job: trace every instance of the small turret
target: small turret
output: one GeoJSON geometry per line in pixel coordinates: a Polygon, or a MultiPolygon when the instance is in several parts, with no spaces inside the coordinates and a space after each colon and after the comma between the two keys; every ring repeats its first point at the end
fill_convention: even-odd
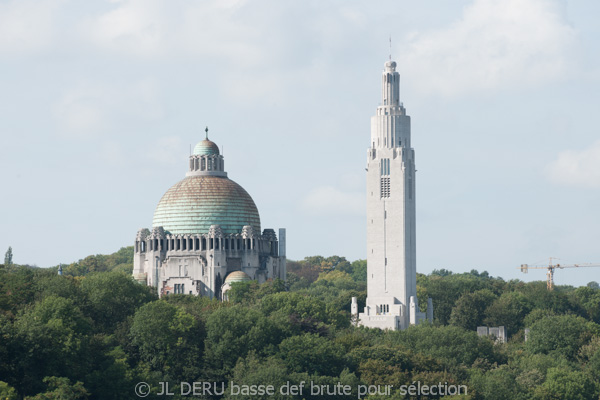
{"type": "Polygon", "coordinates": [[[359,315],[358,308],[357,297],[352,297],[351,310],[351,316],[357,320],[358,320],[358,313],[359,315]]]}
{"type": "Polygon", "coordinates": [[[189,159],[189,169],[186,176],[206,175],[219,176],[228,176],[224,169],[224,159],[219,150],[218,146],[212,141],[208,139],[208,128],[206,128],[206,135],[205,139],[197,143],[189,159]]]}
{"type": "Polygon", "coordinates": [[[410,325],[415,325],[418,323],[417,318],[417,312],[418,308],[417,304],[417,300],[415,296],[410,296],[409,307],[409,321],[410,325]]]}
{"type": "Polygon", "coordinates": [[[432,298],[430,297],[428,298],[427,307],[427,312],[426,310],[427,320],[431,323],[433,323],[433,305],[432,298]]]}

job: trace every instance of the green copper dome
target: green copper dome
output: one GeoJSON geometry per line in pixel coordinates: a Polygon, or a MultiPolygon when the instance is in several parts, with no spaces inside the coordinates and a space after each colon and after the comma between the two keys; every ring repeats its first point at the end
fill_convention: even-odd
{"type": "Polygon", "coordinates": [[[260,232],[260,217],[256,206],[250,195],[239,185],[225,176],[189,176],[172,186],[163,196],[159,202],[154,214],[153,227],[161,226],[167,231],[173,234],[203,234],[208,232],[211,225],[220,225],[225,234],[241,233],[243,226],[250,225],[258,232],[260,232]]]}
{"type": "Polygon", "coordinates": [[[200,142],[194,147],[193,155],[218,155],[220,154],[218,146],[213,142],[207,139],[205,139],[200,142]]]}

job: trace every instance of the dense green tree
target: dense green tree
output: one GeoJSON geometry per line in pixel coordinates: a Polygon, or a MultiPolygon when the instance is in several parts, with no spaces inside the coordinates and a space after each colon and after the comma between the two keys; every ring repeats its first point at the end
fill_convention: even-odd
{"type": "Polygon", "coordinates": [[[87,273],[102,272],[107,272],[107,266],[105,262],[105,255],[91,255],[78,262],[84,269],[87,273]]]}
{"type": "Polygon", "coordinates": [[[480,358],[495,362],[499,359],[499,355],[494,352],[493,344],[488,338],[479,338],[475,332],[452,326],[445,326],[439,327],[428,325],[410,326],[406,331],[397,331],[385,332],[381,339],[381,343],[387,343],[393,346],[401,346],[433,357],[450,365],[458,365],[471,366],[476,359],[480,358]]]}
{"type": "Polygon", "coordinates": [[[108,272],[106,273],[92,274],[83,279],[81,286],[81,290],[89,302],[89,311],[90,315],[102,331],[107,332],[111,331],[128,316],[133,315],[140,306],[149,302],[157,297],[146,285],[141,285],[134,281],[132,277],[122,272],[108,272]]]}
{"type": "Polygon", "coordinates": [[[0,381],[0,399],[5,400],[17,400],[17,394],[15,390],[5,382],[0,381]]]}
{"type": "Polygon", "coordinates": [[[133,271],[133,259],[134,251],[133,246],[128,246],[126,247],[121,247],[118,251],[107,256],[106,260],[107,266],[107,270],[112,271],[123,272],[130,275],[133,271]]]}
{"type": "Polygon", "coordinates": [[[489,273],[486,271],[479,272],[478,270],[474,269],[473,269],[468,273],[471,275],[482,278],[490,278],[489,273]]]}
{"type": "Polygon", "coordinates": [[[538,400],[551,400],[558,399],[583,400],[596,399],[599,395],[598,388],[594,381],[588,376],[582,372],[560,368],[549,368],[546,378],[543,384],[535,388],[533,399],[538,400]]]}
{"type": "Polygon", "coordinates": [[[545,309],[534,308],[524,319],[523,323],[524,327],[528,328],[532,326],[533,324],[539,320],[550,316],[553,316],[558,315],[551,310],[545,309]]]}
{"type": "Polygon", "coordinates": [[[88,391],[93,394],[93,398],[111,400],[125,400],[130,399],[130,392],[135,383],[141,380],[133,378],[134,371],[130,370],[127,361],[127,356],[123,350],[117,346],[113,346],[110,340],[104,337],[96,336],[92,338],[87,360],[82,361],[82,366],[86,366],[87,372],[84,377],[83,380],[88,391]]]}
{"type": "Polygon", "coordinates": [[[358,347],[352,350],[347,356],[350,366],[360,374],[360,378],[362,382],[372,385],[393,385],[397,388],[401,385],[406,384],[410,384],[416,374],[427,373],[441,372],[446,368],[440,363],[433,358],[414,352],[406,348],[398,346],[393,347],[389,345],[376,345],[370,346],[358,347]]]}
{"type": "Polygon", "coordinates": [[[451,274],[446,276],[432,275],[422,282],[422,286],[426,289],[426,297],[432,297],[434,308],[434,317],[436,321],[442,324],[449,324],[451,313],[454,307],[456,302],[463,294],[470,293],[483,289],[489,289],[493,291],[496,284],[502,284],[502,282],[493,280],[488,278],[483,278],[469,274],[451,274]]]}
{"type": "Polygon", "coordinates": [[[497,296],[488,289],[484,289],[469,293],[464,293],[457,301],[451,312],[450,322],[452,325],[459,326],[467,330],[475,331],[477,327],[482,325],[485,317],[485,311],[494,301],[497,296]]]}
{"type": "Polygon", "coordinates": [[[236,400],[273,399],[277,400],[298,399],[302,399],[302,396],[292,396],[288,394],[282,394],[279,389],[285,385],[290,381],[290,373],[287,369],[285,364],[281,359],[274,357],[270,357],[266,359],[260,359],[253,350],[245,359],[240,358],[233,371],[233,376],[231,380],[238,386],[237,393],[231,391],[231,384],[228,388],[226,399],[236,400]],[[261,395],[257,394],[246,394],[240,391],[242,385],[252,386],[267,385],[271,385],[275,388],[273,396],[266,393],[261,395]]]}
{"type": "Polygon", "coordinates": [[[5,254],[4,263],[4,267],[7,268],[11,268],[13,264],[13,256],[12,247],[9,246],[5,254]]]}
{"type": "Polygon", "coordinates": [[[235,282],[231,284],[231,288],[227,293],[227,299],[233,303],[253,304],[267,295],[286,291],[286,282],[278,278],[271,281],[268,281],[261,284],[255,281],[235,282]]]}
{"type": "Polygon", "coordinates": [[[367,274],[367,265],[366,260],[356,260],[350,263],[344,259],[344,261],[338,264],[335,269],[338,271],[344,272],[350,275],[354,281],[359,282],[366,282],[367,274]]]}
{"type": "Polygon", "coordinates": [[[302,261],[308,264],[314,266],[321,270],[321,272],[325,271],[329,271],[335,269],[339,267],[343,268],[347,268],[347,264],[348,262],[345,257],[335,255],[330,257],[314,256],[307,257],[302,261]]]}
{"type": "Polygon", "coordinates": [[[89,394],[82,382],[77,382],[73,384],[71,382],[68,378],[62,377],[53,377],[47,377],[43,380],[48,386],[48,391],[36,395],[32,397],[27,397],[27,400],[84,400],[88,399],[89,394]]]}
{"type": "Polygon", "coordinates": [[[267,316],[276,311],[288,315],[295,315],[301,319],[312,319],[323,322],[327,321],[327,315],[326,304],[317,298],[299,293],[295,292],[283,292],[265,296],[262,300],[261,305],[261,309],[267,316]]]}
{"type": "Polygon", "coordinates": [[[266,355],[276,352],[276,347],[283,338],[285,334],[280,325],[257,310],[244,307],[240,305],[232,306],[215,310],[206,320],[206,334],[205,353],[206,365],[211,368],[216,378],[223,378],[230,375],[239,358],[243,358],[253,349],[260,355],[266,355]]]}
{"type": "Polygon", "coordinates": [[[318,283],[325,284],[329,284],[333,285],[337,283],[343,286],[349,285],[353,285],[354,282],[351,277],[347,272],[339,270],[331,270],[320,273],[316,281],[318,283]]]}
{"type": "Polygon", "coordinates": [[[449,276],[453,274],[453,272],[446,269],[434,269],[431,274],[431,276],[445,277],[449,276]]]}
{"type": "Polygon", "coordinates": [[[130,332],[132,344],[138,348],[141,359],[147,365],[150,370],[161,371],[166,377],[185,381],[194,379],[199,374],[203,351],[205,333],[201,323],[182,308],[159,300],[143,305],[135,314],[130,332]]]}
{"type": "Polygon", "coordinates": [[[316,375],[310,375],[306,373],[295,373],[289,374],[296,384],[297,383],[302,381],[306,382],[303,399],[308,400],[321,400],[325,399],[346,400],[354,400],[358,398],[358,394],[357,389],[359,384],[363,384],[354,373],[348,371],[348,369],[343,369],[339,376],[316,375]],[[347,396],[336,394],[334,389],[338,385],[349,386],[352,390],[352,394],[347,396]],[[311,384],[322,389],[325,386],[324,392],[312,394],[311,384]]]}
{"type": "Polygon", "coordinates": [[[352,262],[352,270],[351,275],[355,281],[360,282],[366,282],[367,280],[367,261],[365,260],[357,260],[352,262]]]}
{"type": "Polygon", "coordinates": [[[570,293],[570,297],[572,298],[572,302],[580,306],[583,311],[583,316],[584,316],[597,323],[600,323],[600,290],[595,289],[588,287],[579,287],[570,293]]]}
{"type": "Polygon", "coordinates": [[[541,353],[533,354],[523,351],[523,347],[521,343],[518,349],[514,349],[515,351],[510,358],[510,365],[518,372],[517,381],[524,386],[530,386],[540,384],[544,380],[548,370],[551,368],[556,368],[569,369],[573,363],[560,354],[545,354],[541,353]]]}
{"type": "Polygon", "coordinates": [[[343,272],[347,272],[353,267],[344,257],[332,256],[326,258],[321,256],[310,256],[301,261],[294,261],[288,260],[287,267],[288,272],[305,279],[310,283],[316,281],[320,273],[337,269],[343,272]]]}
{"type": "Polygon", "coordinates": [[[54,296],[72,299],[78,307],[84,306],[85,301],[81,292],[79,289],[79,283],[72,276],[59,276],[53,269],[40,269],[34,271],[32,276],[33,282],[33,289],[35,293],[35,300],[42,300],[49,296],[54,296]]]}
{"type": "Polygon", "coordinates": [[[408,379],[415,373],[420,372],[429,372],[444,371],[446,367],[434,358],[423,354],[414,352],[410,349],[400,346],[391,346],[388,344],[358,347],[352,350],[347,356],[349,366],[354,370],[359,370],[362,381],[374,383],[378,381],[382,384],[395,384],[390,380],[376,379],[378,374],[369,371],[370,365],[374,367],[379,365],[378,370],[385,369],[397,378],[408,379]],[[373,363],[365,364],[366,361],[377,361],[373,363]],[[373,379],[366,379],[369,375],[373,379]]]}
{"type": "Polygon", "coordinates": [[[410,384],[410,373],[399,365],[389,364],[382,360],[378,359],[367,358],[367,359],[361,361],[356,371],[360,374],[361,381],[368,385],[392,385],[395,387],[410,384]]]}
{"type": "Polygon", "coordinates": [[[304,277],[302,277],[292,272],[287,271],[287,276],[286,283],[290,291],[295,291],[305,289],[306,289],[312,284],[304,277]]]}
{"type": "Polygon", "coordinates": [[[33,281],[34,272],[32,269],[20,266],[9,271],[0,269],[0,312],[10,316],[16,315],[19,308],[26,304],[30,304],[35,298],[35,287],[33,281]]]}
{"type": "Polygon", "coordinates": [[[299,278],[304,280],[310,284],[316,280],[322,271],[320,265],[314,265],[309,263],[305,261],[295,261],[289,260],[286,265],[288,272],[288,276],[296,276],[299,278]]]}
{"type": "Polygon", "coordinates": [[[542,318],[535,322],[530,329],[529,339],[526,343],[526,348],[533,353],[554,354],[558,354],[570,359],[574,359],[583,345],[588,343],[593,335],[600,335],[600,326],[592,322],[587,321],[583,318],[572,315],[557,315],[542,318]]]}
{"type": "Polygon", "coordinates": [[[83,259],[68,265],[63,268],[63,274],[75,276],[84,276],[90,273],[110,271],[122,272],[127,274],[131,274],[133,269],[133,246],[124,247],[116,252],[109,255],[91,255],[83,259]]]}
{"type": "Polygon", "coordinates": [[[527,298],[521,292],[505,292],[491,303],[485,311],[485,315],[484,324],[488,326],[505,326],[509,336],[523,328],[523,323],[524,319],[531,311],[533,307],[527,298]]]}
{"type": "Polygon", "coordinates": [[[42,379],[47,376],[62,376],[80,380],[86,371],[80,366],[87,355],[88,345],[88,335],[91,331],[91,321],[87,319],[71,299],[49,296],[22,314],[15,320],[14,327],[7,336],[11,349],[9,360],[11,360],[10,373],[7,382],[16,389],[19,394],[34,394],[42,388],[42,379]]]}
{"type": "Polygon", "coordinates": [[[535,309],[543,309],[558,314],[563,314],[576,311],[578,311],[569,300],[567,293],[563,289],[559,287],[552,291],[547,290],[546,282],[538,281],[536,282],[530,282],[525,284],[520,291],[524,294],[528,301],[532,304],[535,309]]]}
{"type": "Polygon", "coordinates": [[[259,285],[257,281],[244,281],[242,282],[235,282],[231,284],[231,288],[227,292],[227,298],[230,302],[235,303],[245,303],[247,304],[256,302],[256,294],[258,290],[259,285]]]}
{"type": "Polygon", "coordinates": [[[345,272],[338,270],[331,270],[333,271],[324,272],[320,274],[316,282],[317,285],[321,284],[328,287],[333,286],[338,289],[345,289],[350,290],[355,289],[360,287],[352,277],[352,276],[345,272]]]}
{"type": "MultiPolygon", "coordinates": [[[[434,299],[435,323],[415,326],[399,333],[352,326],[349,310],[352,296],[357,298],[362,309],[366,295],[366,261],[350,262],[343,257],[308,257],[298,262],[291,261],[287,282],[245,282],[232,285],[228,303],[196,296],[172,295],[158,300],[150,289],[133,281],[130,276],[132,253],[130,246],[108,255],[89,256],[63,269],[68,273],[59,277],[54,270],[18,266],[0,269],[0,395],[16,397],[13,388],[22,396],[39,399],[52,398],[129,399],[136,381],[170,382],[174,388],[181,381],[208,381],[254,385],[308,382],[331,386],[343,381],[355,388],[359,383],[400,385],[417,381],[423,384],[467,384],[471,399],[502,399],[599,398],[600,373],[600,328],[597,324],[600,300],[596,287],[575,288],[560,285],[550,293],[543,282],[504,281],[479,271],[455,274],[442,269],[429,275],[417,274],[417,293],[423,309],[428,295],[434,299]],[[502,345],[476,335],[474,328],[480,324],[506,326],[512,341],[502,345]],[[528,343],[523,343],[523,327],[531,328],[528,343]]],[[[285,396],[310,400],[318,398],[305,392],[302,396],[285,396]]],[[[396,392],[387,398],[402,398],[396,392]]],[[[241,398],[228,393],[225,398],[241,398]]],[[[261,396],[242,395],[242,399],[261,396]]]]}
{"type": "Polygon", "coordinates": [[[0,393],[1,399],[8,397],[10,393],[15,392],[15,396],[16,398],[16,393],[13,387],[2,381],[9,381],[13,386],[17,383],[18,379],[15,375],[14,364],[9,361],[17,356],[16,345],[16,340],[13,325],[9,318],[1,314],[0,315],[0,393]]]}
{"type": "Polygon", "coordinates": [[[472,384],[471,391],[478,398],[489,400],[504,400],[527,399],[527,392],[518,384],[516,380],[515,371],[505,364],[498,367],[492,368],[486,371],[476,368],[472,368],[470,380],[472,384]]]}
{"type": "Polygon", "coordinates": [[[203,323],[205,325],[206,321],[211,314],[217,310],[230,307],[232,304],[229,302],[225,302],[215,298],[210,299],[210,297],[182,295],[170,295],[168,296],[163,296],[161,300],[173,305],[182,308],[187,312],[203,323]]]}
{"type": "Polygon", "coordinates": [[[282,341],[279,347],[279,351],[278,355],[284,360],[290,371],[299,372],[306,372],[310,374],[333,376],[339,375],[343,369],[343,358],[344,354],[342,346],[334,343],[327,339],[316,334],[307,333],[302,335],[293,336],[282,341]]]}

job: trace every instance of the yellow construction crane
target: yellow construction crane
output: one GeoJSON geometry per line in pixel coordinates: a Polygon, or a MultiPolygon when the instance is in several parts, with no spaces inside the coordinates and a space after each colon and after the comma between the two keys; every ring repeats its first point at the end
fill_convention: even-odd
{"type": "Polygon", "coordinates": [[[547,269],[547,290],[552,291],[554,287],[554,282],[553,278],[555,269],[571,268],[594,267],[600,267],[600,264],[596,263],[580,264],[571,264],[569,265],[553,264],[553,260],[557,260],[557,258],[550,257],[548,266],[538,265],[531,266],[527,264],[521,264],[520,268],[521,272],[526,273],[528,272],[528,269],[547,269]]]}

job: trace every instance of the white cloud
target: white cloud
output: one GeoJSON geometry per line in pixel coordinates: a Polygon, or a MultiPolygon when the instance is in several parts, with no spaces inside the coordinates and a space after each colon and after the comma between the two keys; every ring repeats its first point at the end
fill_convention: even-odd
{"type": "Polygon", "coordinates": [[[567,150],[560,153],[555,161],[550,164],[546,169],[547,177],[554,183],[568,186],[591,187],[600,187],[600,141],[597,141],[590,147],[581,151],[567,150]]]}
{"type": "Polygon", "coordinates": [[[324,62],[323,56],[348,43],[348,33],[363,29],[365,22],[364,16],[354,8],[347,6],[324,11],[319,7],[299,5],[272,0],[261,2],[253,2],[245,0],[210,0],[199,2],[191,2],[180,0],[123,0],[114,3],[111,9],[101,14],[93,14],[79,24],[78,28],[83,41],[89,43],[103,53],[111,53],[127,58],[170,59],[195,62],[199,60],[208,67],[218,65],[220,86],[233,102],[242,103],[268,97],[275,104],[292,95],[292,85],[319,87],[322,80],[331,79],[332,67],[324,62]]]}
{"type": "Polygon", "coordinates": [[[315,215],[340,216],[352,216],[363,215],[366,209],[364,192],[346,192],[331,186],[322,186],[313,189],[306,195],[302,202],[302,207],[308,214],[315,215]]]}
{"type": "Polygon", "coordinates": [[[104,47],[115,47],[127,52],[132,52],[136,54],[149,54],[160,53],[165,47],[165,36],[168,30],[163,13],[165,9],[158,2],[150,0],[146,1],[133,0],[114,2],[118,7],[95,18],[91,21],[86,21],[83,30],[87,30],[93,42],[104,47]]]}
{"type": "Polygon", "coordinates": [[[258,63],[266,55],[262,48],[266,42],[259,43],[266,26],[254,19],[251,25],[235,17],[236,11],[246,2],[237,0],[223,1],[207,1],[192,3],[178,1],[148,0],[122,0],[115,3],[115,8],[105,13],[88,19],[79,26],[85,37],[93,43],[105,49],[125,54],[152,57],[191,55],[196,56],[225,56],[248,65],[258,63]]]}
{"type": "Polygon", "coordinates": [[[420,82],[422,91],[450,96],[470,92],[543,83],[557,78],[568,69],[570,61],[570,50],[573,46],[576,34],[573,28],[566,23],[555,0],[476,0],[465,8],[461,19],[445,29],[412,33],[409,37],[406,52],[399,58],[401,70],[420,82]]]}
{"type": "Polygon", "coordinates": [[[78,84],[65,92],[54,108],[54,114],[63,135],[70,136],[91,136],[97,133],[110,129],[113,121],[124,116],[133,117],[144,120],[153,120],[162,117],[163,113],[158,86],[154,80],[148,79],[143,79],[137,82],[125,85],[93,83],[87,82],[78,84]]]}
{"type": "Polygon", "coordinates": [[[21,54],[38,50],[50,44],[56,34],[55,17],[56,12],[64,1],[62,0],[44,0],[40,1],[28,0],[10,0],[12,1],[0,2],[0,53],[21,54]]]}
{"type": "Polygon", "coordinates": [[[167,58],[189,60],[202,59],[205,64],[221,64],[223,90],[235,103],[271,96],[276,101],[279,95],[285,91],[281,89],[286,77],[276,66],[281,60],[276,59],[284,47],[285,37],[274,35],[271,29],[281,10],[281,6],[265,7],[240,0],[217,0],[196,2],[153,0],[123,0],[114,4],[114,9],[99,15],[93,15],[80,25],[79,29],[84,39],[104,52],[113,53],[126,57],[167,58]]]}

